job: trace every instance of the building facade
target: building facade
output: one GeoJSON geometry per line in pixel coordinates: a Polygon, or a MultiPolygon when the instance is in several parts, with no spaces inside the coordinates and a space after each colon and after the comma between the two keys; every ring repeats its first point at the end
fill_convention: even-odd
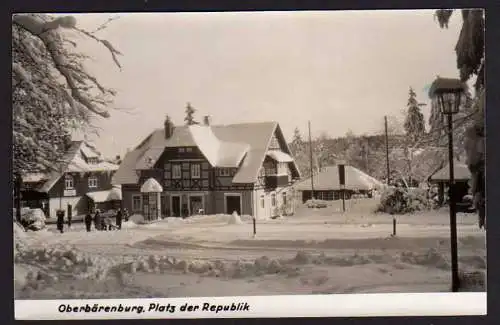
{"type": "Polygon", "coordinates": [[[278,124],[274,122],[238,124],[220,126],[210,125],[209,119],[205,117],[205,123],[201,125],[175,127],[167,122],[163,129],[155,130],[136,148],[125,156],[119,169],[113,179],[113,184],[122,186],[123,206],[133,213],[148,215],[155,215],[155,207],[160,206],[162,217],[173,216],[184,217],[199,214],[230,214],[235,211],[241,215],[250,215],[260,218],[276,216],[285,212],[287,206],[292,206],[287,195],[291,186],[300,176],[278,124]],[[154,178],[163,186],[163,192],[160,196],[161,204],[157,205],[156,197],[139,192],[142,185],[148,178],[154,178]]]}
{"type": "Polygon", "coordinates": [[[61,209],[66,211],[66,216],[70,214],[73,216],[85,214],[94,209],[106,210],[120,206],[121,192],[120,188],[112,185],[111,180],[119,165],[105,161],[97,150],[85,141],[74,141],[65,156],[59,170],[48,174],[32,174],[24,175],[23,180],[22,199],[23,205],[32,208],[39,208],[43,210],[47,217],[55,217],[57,210],[61,209]]]}

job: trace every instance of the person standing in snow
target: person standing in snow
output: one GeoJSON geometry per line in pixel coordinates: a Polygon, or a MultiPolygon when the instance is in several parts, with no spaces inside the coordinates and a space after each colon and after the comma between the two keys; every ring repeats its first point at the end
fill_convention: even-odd
{"type": "Polygon", "coordinates": [[[90,211],[85,217],[84,221],[85,223],[87,232],[91,232],[92,218],[90,211]]]}
{"type": "Polygon", "coordinates": [[[121,209],[119,209],[116,214],[116,225],[119,231],[121,229],[122,221],[122,214],[121,209]]]}
{"type": "Polygon", "coordinates": [[[71,214],[68,214],[68,219],[67,217],[68,221],[67,219],[68,227],[69,228],[71,228],[72,221],[72,217],[71,214]]]}
{"type": "Polygon", "coordinates": [[[98,211],[97,209],[94,217],[94,226],[96,230],[100,230],[101,228],[101,217],[99,213],[99,209],[98,211]]]}
{"type": "Polygon", "coordinates": [[[57,229],[62,233],[64,232],[63,227],[64,229],[64,212],[62,211],[57,211],[57,229]]]}

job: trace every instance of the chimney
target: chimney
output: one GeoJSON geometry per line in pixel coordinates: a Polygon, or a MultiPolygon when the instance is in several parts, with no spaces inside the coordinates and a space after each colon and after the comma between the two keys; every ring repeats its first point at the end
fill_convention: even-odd
{"type": "Polygon", "coordinates": [[[165,139],[169,139],[172,136],[174,127],[169,117],[167,116],[164,123],[164,127],[165,139]]]}
{"type": "Polygon", "coordinates": [[[203,117],[203,124],[206,126],[210,126],[211,124],[211,120],[210,116],[207,115],[203,117]]]}

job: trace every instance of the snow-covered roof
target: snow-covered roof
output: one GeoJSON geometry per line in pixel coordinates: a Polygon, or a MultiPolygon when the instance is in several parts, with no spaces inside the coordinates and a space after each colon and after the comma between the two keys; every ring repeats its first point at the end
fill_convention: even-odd
{"type": "Polygon", "coordinates": [[[212,128],[208,126],[194,125],[189,126],[189,131],[194,141],[199,149],[212,166],[217,166],[219,151],[220,153],[221,143],[219,139],[218,139],[212,131],[212,128]]]}
{"type": "Polygon", "coordinates": [[[100,155],[95,149],[90,147],[89,145],[84,142],[80,148],[81,153],[84,157],[85,159],[94,158],[99,158],[100,156],[100,155]]]}
{"type": "Polygon", "coordinates": [[[217,158],[216,167],[227,168],[233,168],[238,167],[243,159],[250,148],[248,144],[241,143],[221,142],[221,145],[217,154],[217,158]]]}
{"type": "Polygon", "coordinates": [[[122,200],[121,190],[120,190],[116,188],[111,189],[113,190],[100,191],[90,192],[86,193],[86,196],[90,198],[95,203],[100,203],[112,201],[117,200],[119,201],[122,200]]]}
{"type": "MultiPolygon", "coordinates": [[[[376,179],[356,168],[348,165],[345,168],[345,189],[354,190],[366,190],[379,189],[384,187],[384,184],[376,179]]],[[[338,166],[327,166],[319,173],[314,175],[314,190],[337,190],[341,189],[338,170],[338,166]]],[[[295,188],[298,190],[312,190],[311,178],[310,177],[297,184],[295,188]]]]}
{"type": "Polygon", "coordinates": [[[22,176],[23,182],[28,183],[35,183],[40,182],[44,180],[47,180],[47,175],[43,173],[29,173],[22,176]]]}
{"type": "Polygon", "coordinates": [[[119,166],[115,164],[105,161],[100,161],[94,164],[88,163],[80,156],[78,154],[69,164],[66,172],[86,172],[109,171],[116,171],[119,166]]]}
{"type": "MultiPolygon", "coordinates": [[[[136,184],[140,181],[136,170],[149,169],[161,155],[165,148],[170,147],[197,146],[213,167],[239,167],[237,172],[233,179],[233,183],[254,183],[257,179],[259,170],[263,162],[272,136],[277,132],[282,136],[278,123],[274,122],[259,122],[257,123],[249,123],[207,126],[203,125],[183,126],[176,126],[170,138],[165,139],[165,133],[163,129],[157,129],[142,141],[140,145],[126,155],[121,163],[119,168],[113,178],[113,184],[136,184]]],[[[299,178],[300,174],[296,165],[291,163],[294,178],[299,178]]]]}
{"type": "Polygon", "coordinates": [[[293,162],[293,158],[289,155],[281,151],[277,150],[270,150],[265,154],[274,160],[278,162],[286,163],[291,162],[293,162]]]}
{"type": "Polygon", "coordinates": [[[141,193],[159,193],[163,192],[163,189],[161,185],[153,178],[148,178],[141,187],[140,190],[141,193]]]}
{"type": "Polygon", "coordinates": [[[73,172],[79,173],[92,172],[115,172],[119,167],[118,165],[105,161],[100,154],[95,149],[95,148],[84,141],[74,141],[69,149],[64,156],[65,165],[61,167],[61,171],[55,171],[48,175],[48,179],[38,191],[47,192],[54,186],[64,173],[73,172]],[[83,156],[83,149],[99,154],[97,163],[88,163],[83,156]]]}
{"type": "MultiPolygon", "coordinates": [[[[465,181],[471,179],[471,175],[470,171],[468,167],[465,163],[455,160],[453,165],[454,167],[454,179],[460,181],[465,181]]],[[[439,170],[430,177],[431,182],[432,181],[440,182],[445,181],[449,181],[449,164],[446,164],[443,168],[439,170]]]]}

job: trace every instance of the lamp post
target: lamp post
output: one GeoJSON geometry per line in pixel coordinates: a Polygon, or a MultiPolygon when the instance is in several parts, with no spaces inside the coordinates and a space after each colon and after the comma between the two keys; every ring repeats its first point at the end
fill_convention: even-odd
{"type": "Polygon", "coordinates": [[[455,191],[454,184],[454,165],[453,142],[453,115],[458,113],[465,87],[464,83],[457,79],[442,78],[438,76],[431,86],[429,93],[429,97],[437,101],[442,114],[446,115],[447,119],[448,150],[449,166],[449,202],[450,224],[451,258],[452,282],[452,292],[458,292],[460,284],[459,282],[458,267],[457,236],[455,191]]]}

